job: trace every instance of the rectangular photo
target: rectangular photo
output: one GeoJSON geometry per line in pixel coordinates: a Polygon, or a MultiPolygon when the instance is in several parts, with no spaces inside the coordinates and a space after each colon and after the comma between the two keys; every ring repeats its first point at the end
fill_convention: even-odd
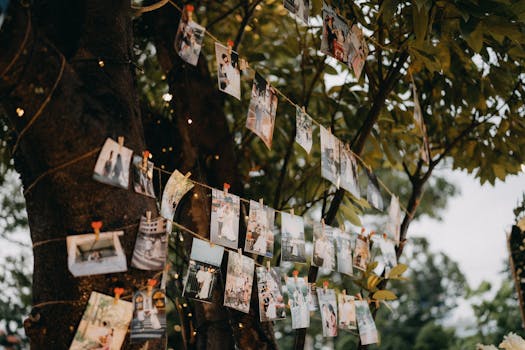
{"type": "Polygon", "coordinates": [[[175,50],[182,60],[194,66],[197,64],[201,48],[205,33],[205,28],[191,20],[186,10],[184,10],[181,17],[174,44],[175,50]]]}
{"type": "Polygon", "coordinates": [[[310,317],[309,304],[307,300],[309,291],[309,287],[308,284],[304,278],[296,277],[286,277],[286,285],[292,321],[292,329],[308,328],[310,324],[310,317]]]}
{"type": "Polygon", "coordinates": [[[352,246],[352,241],[350,233],[348,232],[339,231],[339,234],[335,237],[336,241],[337,255],[337,271],[345,274],[350,276],[353,275],[353,271],[352,246]]]}
{"type": "Polygon", "coordinates": [[[197,238],[193,238],[190,259],[206,263],[215,266],[220,267],[223,258],[224,248],[220,246],[216,245],[212,245],[206,241],[197,238]]]}
{"type": "Polygon", "coordinates": [[[107,138],[102,148],[96,163],[94,170],[93,178],[98,181],[107,184],[123,188],[128,190],[129,184],[129,172],[132,155],[133,153],[131,149],[122,146],[111,138],[107,138]]]}
{"type": "Polygon", "coordinates": [[[338,15],[334,8],[327,4],[323,0],[322,11],[323,27],[322,31],[321,52],[335,58],[341,62],[349,65],[350,41],[350,29],[345,19],[338,15]]]}
{"type": "Polygon", "coordinates": [[[319,310],[319,303],[317,295],[317,288],[315,283],[308,283],[309,290],[308,292],[308,296],[307,300],[309,305],[309,311],[315,311],[319,310]]]}
{"type": "Polygon", "coordinates": [[[275,215],[275,210],[256,201],[250,201],[249,215],[248,219],[245,246],[245,251],[271,258],[273,256],[274,242],[274,235],[273,231],[275,215]]]}
{"type": "Polygon", "coordinates": [[[92,291],[85,310],[80,322],[69,350],[101,349],[120,350],[127,334],[128,328],[132,318],[133,312],[133,307],[131,302],[120,299],[115,304],[114,297],[92,291]]]}
{"type": "Polygon", "coordinates": [[[133,175],[133,180],[134,188],[135,192],[150,197],[155,198],[155,194],[153,184],[153,172],[154,164],[146,159],[138,155],[134,155],[132,163],[133,175]]]}
{"type": "Polygon", "coordinates": [[[253,82],[251,97],[246,123],[246,127],[260,137],[268,148],[271,149],[278,99],[277,94],[266,79],[256,72],[253,82]]]}
{"type": "Polygon", "coordinates": [[[318,288],[317,293],[319,301],[323,330],[323,337],[333,337],[337,336],[338,323],[337,320],[337,308],[335,292],[333,289],[323,288],[318,288]]]}
{"type": "Polygon", "coordinates": [[[238,245],[239,220],[240,206],[240,200],[238,196],[214,189],[212,191],[212,206],[211,211],[210,234],[211,242],[217,244],[230,248],[237,249],[238,245]]]}
{"type": "Polygon", "coordinates": [[[365,168],[368,180],[367,189],[367,199],[368,203],[378,210],[382,211],[384,206],[382,197],[378,180],[375,174],[371,171],[365,168]]]}
{"type": "Polygon", "coordinates": [[[266,267],[257,267],[256,271],[257,277],[259,307],[260,321],[263,322],[279,320],[286,318],[286,306],[284,303],[284,299],[281,291],[282,289],[280,273],[279,268],[273,267],[269,269],[266,267]]]}
{"type": "Polygon", "coordinates": [[[386,233],[397,243],[399,243],[400,238],[401,220],[401,216],[400,205],[398,197],[393,195],[388,209],[388,214],[389,216],[386,227],[386,233]]]}
{"type": "Polygon", "coordinates": [[[387,238],[388,239],[383,239],[382,243],[380,244],[380,248],[383,262],[385,267],[385,275],[388,279],[388,276],[393,267],[397,266],[397,258],[395,249],[395,245],[393,241],[387,238]]]}
{"type": "Polygon", "coordinates": [[[313,123],[311,117],[306,114],[301,108],[297,107],[296,110],[296,135],[295,140],[306,152],[308,154],[310,153],[313,143],[313,123]]]}
{"type": "Polygon", "coordinates": [[[281,246],[281,261],[285,261],[299,263],[306,263],[305,242],[304,225],[304,221],[302,217],[282,212],[281,215],[281,237],[282,241],[281,246]]]}
{"type": "Polygon", "coordinates": [[[233,51],[227,52],[229,51],[228,47],[224,46],[217,42],[216,41],[215,46],[216,59],[218,71],[217,75],[218,79],[219,90],[235,97],[240,100],[241,96],[240,93],[241,89],[240,78],[239,57],[237,52],[233,51]]]}
{"type": "Polygon", "coordinates": [[[360,270],[366,270],[366,266],[367,266],[370,255],[368,238],[362,235],[358,235],[356,241],[354,253],[353,258],[353,267],[354,267],[360,270]]]}
{"type": "Polygon", "coordinates": [[[378,343],[378,334],[375,323],[369,308],[368,302],[364,300],[356,300],[355,302],[357,323],[358,324],[360,340],[362,345],[366,345],[378,343]]]}
{"type": "Polygon", "coordinates": [[[162,217],[158,217],[154,219],[149,219],[144,216],[141,216],[139,227],[131,262],[131,266],[143,270],[160,270],[164,269],[167,257],[168,247],[168,234],[166,230],[167,226],[167,221],[162,217]]]}
{"type": "Polygon", "coordinates": [[[303,22],[304,24],[308,25],[308,21],[310,8],[310,0],[284,0],[283,3],[284,7],[293,15],[303,22]]]}
{"type": "Polygon", "coordinates": [[[335,270],[335,262],[336,258],[334,242],[334,237],[338,235],[339,229],[320,223],[315,223],[313,229],[313,248],[312,265],[331,271],[335,270]]]}
{"type": "Polygon", "coordinates": [[[127,271],[127,266],[126,257],[118,237],[123,235],[125,231],[115,231],[113,232],[106,232],[100,233],[98,239],[94,233],[87,234],[67,236],[68,267],[70,271],[75,277],[91,275],[121,272],[127,271]]]}
{"type": "Polygon", "coordinates": [[[254,260],[244,255],[233,252],[228,252],[228,259],[227,272],[224,297],[224,305],[242,312],[247,313],[249,312],[251,295],[253,282],[254,268],[254,260]]]}
{"type": "Polygon", "coordinates": [[[338,189],[340,182],[340,153],[339,146],[340,142],[334,135],[325,128],[321,126],[320,129],[321,160],[321,176],[334,184],[338,189]]]}
{"type": "Polygon", "coordinates": [[[202,302],[207,302],[211,303],[213,300],[213,292],[221,278],[220,267],[193,260],[189,260],[188,270],[183,283],[184,285],[183,296],[202,302]]]}
{"type": "Polygon", "coordinates": [[[361,75],[367,57],[369,52],[368,46],[365,39],[362,31],[357,25],[353,25],[350,32],[349,45],[350,47],[348,60],[349,66],[351,65],[355,75],[358,80],[361,75]]]}
{"type": "Polygon", "coordinates": [[[189,192],[194,186],[192,181],[177,170],[175,170],[170,176],[166,184],[162,195],[160,215],[169,220],[173,220],[176,209],[178,204],[187,192],[189,192]]]}
{"type": "Polygon", "coordinates": [[[165,290],[153,286],[149,286],[145,289],[136,291],[133,295],[133,318],[131,324],[131,328],[130,337],[131,343],[135,343],[145,341],[151,339],[157,339],[162,338],[166,331],[166,295],[165,290]]]}
{"type": "Polygon", "coordinates": [[[356,312],[354,300],[354,297],[349,295],[343,294],[339,294],[338,297],[339,319],[339,328],[345,330],[356,330],[357,328],[356,312]]]}
{"type": "Polygon", "coordinates": [[[341,187],[350,193],[356,198],[360,198],[360,191],[358,181],[358,169],[356,159],[351,150],[350,149],[348,144],[344,144],[340,141],[340,187],[341,187]]]}

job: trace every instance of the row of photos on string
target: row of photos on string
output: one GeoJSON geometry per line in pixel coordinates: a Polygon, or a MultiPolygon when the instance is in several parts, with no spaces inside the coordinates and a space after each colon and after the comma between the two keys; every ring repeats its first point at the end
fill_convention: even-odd
{"type": "MultiPolygon", "coordinates": [[[[225,247],[230,249],[225,289],[224,305],[245,312],[249,312],[255,260],[235,251],[238,247],[240,197],[228,192],[226,186],[224,190],[212,189],[212,204],[210,228],[211,244],[194,237],[190,261],[184,284],[184,296],[204,302],[211,302],[213,288],[221,279],[219,268],[225,247]]],[[[131,342],[163,337],[166,326],[165,280],[157,288],[157,280],[148,280],[148,286],[135,292],[131,303],[121,300],[111,303],[109,308],[104,307],[112,297],[93,291],[70,349],[82,349],[88,346],[112,344],[113,348],[120,348],[131,322],[131,342]]],[[[172,221],[178,204],[186,193],[198,184],[176,170],[171,175],[164,189],[159,217],[152,219],[149,211],[141,218],[130,266],[143,270],[162,271],[166,264],[169,235],[173,225],[184,228],[172,221]]],[[[127,271],[127,260],[119,239],[124,231],[100,232],[102,222],[93,222],[94,234],[72,235],[67,237],[68,268],[75,277],[127,271]]],[[[130,182],[137,193],[155,198],[153,179],[154,166],[147,151],[140,156],[124,145],[124,139],[120,136],[117,142],[110,138],[105,141],[95,165],[93,178],[99,182],[127,189],[130,182]]],[[[328,270],[336,270],[351,276],[354,269],[364,270],[370,258],[369,237],[344,231],[321,223],[314,224],[314,236],[312,264],[328,270]]],[[[334,290],[325,288],[312,292],[313,286],[295,274],[294,278],[285,278],[293,328],[306,328],[309,324],[310,311],[315,308],[312,303],[318,296],[325,336],[335,336],[337,332],[337,304],[334,290]]],[[[273,256],[275,210],[258,201],[250,201],[245,251],[270,258],[273,256]]],[[[282,294],[279,270],[269,266],[257,268],[261,322],[285,318],[285,306],[282,294]]],[[[339,296],[339,328],[356,330],[356,321],[363,342],[377,342],[377,332],[366,301],[357,300],[344,293],[339,296]]],[[[297,263],[306,263],[304,228],[303,217],[281,211],[281,260],[297,263]]],[[[371,239],[378,243],[382,257],[375,273],[387,272],[397,264],[393,240],[381,235],[372,235],[371,239]]]]}

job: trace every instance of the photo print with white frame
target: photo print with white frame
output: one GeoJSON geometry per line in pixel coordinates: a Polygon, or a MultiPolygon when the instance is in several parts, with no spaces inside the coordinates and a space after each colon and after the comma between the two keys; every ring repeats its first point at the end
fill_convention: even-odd
{"type": "Polygon", "coordinates": [[[360,198],[360,191],[358,181],[358,169],[356,159],[349,147],[349,145],[344,143],[340,142],[339,146],[340,152],[340,187],[351,193],[355,198],[360,198]]]}
{"type": "Polygon", "coordinates": [[[335,58],[341,62],[349,65],[350,43],[350,29],[345,19],[338,15],[335,9],[323,1],[322,10],[323,27],[322,31],[321,52],[335,58]]]}
{"type": "Polygon", "coordinates": [[[126,257],[118,237],[124,235],[124,231],[114,231],[112,232],[103,232],[99,234],[97,240],[97,235],[93,233],[87,234],[67,236],[68,267],[70,271],[75,277],[91,275],[114,273],[127,271],[127,266],[126,257]]]}
{"type": "Polygon", "coordinates": [[[102,349],[119,350],[124,342],[127,334],[128,328],[132,318],[133,312],[133,306],[131,302],[120,299],[116,302],[114,297],[93,291],[90,296],[83,315],[81,319],[69,350],[102,349]]]}
{"type": "Polygon", "coordinates": [[[368,238],[362,235],[358,235],[356,240],[354,252],[353,257],[353,267],[363,271],[366,270],[370,255],[368,238]]]}
{"type": "Polygon", "coordinates": [[[387,234],[397,243],[399,243],[400,237],[401,216],[400,205],[398,197],[392,194],[390,205],[388,209],[389,218],[387,222],[386,229],[387,234]]]}
{"type": "Polygon", "coordinates": [[[338,325],[337,318],[337,303],[334,289],[322,288],[317,288],[317,292],[322,321],[323,333],[323,337],[333,337],[337,336],[338,325]]]}
{"type": "Polygon", "coordinates": [[[300,20],[306,25],[308,25],[308,21],[310,9],[310,0],[283,0],[283,5],[289,12],[300,20]]]}
{"type": "Polygon", "coordinates": [[[290,214],[282,212],[281,215],[281,261],[285,261],[299,263],[306,263],[304,224],[304,219],[300,216],[290,214]]]}
{"type": "Polygon", "coordinates": [[[132,163],[133,174],[133,178],[134,190],[138,193],[150,197],[155,198],[155,195],[153,183],[153,172],[154,164],[146,158],[138,155],[134,155],[132,163]]]}
{"type": "Polygon", "coordinates": [[[352,241],[350,233],[345,231],[340,230],[338,235],[335,238],[336,242],[337,258],[337,271],[345,274],[351,276],[353,275],[353,271],[352,246],[352,241]]]}
{"type": "Polygon", "coordinates": [[[322,126],[320,128],[321,159],[321,176],[334,184],[339,189],[340,177],[340,155],[339,146],[340,142],[332,133],[322,126]]]}
{"type": "Polygon", "coordinates": [[[378,343],[378,334],[375,323],[369,308],[368,302],[365,300],[355,300],[356,314],[357,321],[361,343],[362,345],[366,345],[378,343]]]}
{"type": "Polygon", "coordinates": [[[129,184],[129,172],[131,159],[133,154],[132,150],[121,145],[110,138],[107,138],[101,150],[94,169],[93,179],[103,183],[123,188],[128,190],[129,184]]]}
{"type": "Polygon", "coordinates": [[[238,253],[229,251],[228,254],[228,261],[224,297],[224,305],[242,312],[247,313],[249,312],[251,295],[253,282],[254,268],[255,264],[253,259],[238,253]]]}
{"type": "Polygon", "coordinates": [[[135,343],[145,341],[151,339],[157,339],[162,338],[166,331],[166,291],[157,287],[154,280],[149,280],[147,288],[136,291],[133,295],[133,318],[131,323],[130,338],[131,343],[135,343]]]}
{"type": "Polygon", "coordinates": [[[384,207],[383,199],[382,197],[378,180],[375,174],[370,170],[365,168],[368,180],[367,189],[367,200],[370,205],[377,209],[382,211],[384,207]]]}
{"type": "Polygon", "coordinates": [[[315,311],[319,310],[319,305],[316,288],[317,290],[317,288],[315,283],[308,283],[309,290],[308,293],[307,299],[309,306],[309,311],[315,311]]]}
{"type": "Polygon", "coordinates": [[[197,238],[193,238],[192,243],[192,247],[190,257],[190,259],[206,263],[215,266],[220,267],[222,261],[224,250],[223,246],[213,245],[205,241],[197,238]]]}
{"type": "Polygon", "coordinates": [[[350,33],[349,48],[349,56],[348,61],[354,71],[355,77],[359,80],[367,57],[369,52],[368,46],[362,31],[358,26],[354,24],[351,29],[350,33]]]}
{"type": "Polygon", "coordinates": [[[255,73],[253,83],[249,108],[246,123],[246,127],[260,137],[267,147],[269,149],[271,149],[272,144],[276,113],[278,101],[277,94],[266,79],[256,72],[255,73]]]}
{"type": "Polygon", "coordinates": [[[160,215],[165,218],[169,220],[167,226],[167,231],[171,233],[171,221],[173,220],[176,210],[177,206],[186,193],[191,190],[194,186],[193,182],[186,176],[181,173],[176,169],[170,176],[167,182],[163,192],[161,203],[160,215]]]}
{"type": "Polygon", "coordinates": [[[189,298],[202,302],[206,302],[211,303],[213,300],[213,292],[221,279],[220,268],[214,265],[190,259],[188,266],[188,270],[183,283],[184,285],[183,296],[189,298]]]}
{"type": "Polygon", "coordinates": [[[294,276],[295,277],[286,277],[286,287],[288,295],[288,299],[292,321],[292,329],[308,328],[310,325],[310,315],[308,299],[309,288],[306,278],[294,276]]]}
{"type": "Polygon", "coordinates": [[[230,248],[237,249],[238,245],[239,220],[240,206],[240,200],[238,196],[216,189],[212,189],[212,206],[211,211],[210,234],[211,242],[217,244],[230,248]]]}
{"type": "Polygon", "coordinates": [[[296,107],[296,133],[295,140],[306,152],[308,154],[310,153],[313,143],[313,122],[311,118],[302,108],[296,107]]]}
{"type": "Polygon", "coordinates": [[[164,269],[166,263],[168,248],[167,220],[160,216],[154,219],[151,219],[150,215],[141,217],[133,254],[131,262],[131,266],[142,270],[160,270],[164,269]]]}
{"type": "Polygon", "coordinates": [[[182,60],[194,66],[197,64],[205,33],[205,28],[193,21],[191,15],[192,11],[188,11],[185,7],[181,17],[174,44],[175,50],[182,60]]]}
{"type": "Polygon", "coordinates": [[[258,292],[259,307],[260,321],[263,322],[279,320],[286,318],[286,306],[284,303],[284,299],[281,291],[282,289],[280,271],[278,267],[272,267],[269,269],[266,267],[257,267],[256,269],[258,292]]]}
{"type": "Polygon", "coordinates": [[[339,328],[345,330],[357,330],[356,310],[355,306],[354,297],[350,295],[346,295],[345,293],[340,293],[342,294],[338,294],[339,321],[339,328]]]}
{"type": "Polygon", "coordinates": [[[337,228],[332,227],[323,223],[315,223],[313,226],[313,246],[312,265],[331,271],[335,270],[336,256],[334,242],[334,238],[339,234],[340,230],[337,228]]]}
{"type": "Polygon", "coordinates": [[[250,200],[250,205],[245,244],[245,251],[270,258],[273,256],[274,242],[274,235],[273,231],[275,215],[275,210],[258,202],[250,200]]]}
{"type": "Polygon", "coordinates": [[[217,73],[219,90],[235,97],[240,100],[241,96],[240,72],[239,59],[238,53],[217,42],[215,44],[215,51],[218,71],[217,73]]]}

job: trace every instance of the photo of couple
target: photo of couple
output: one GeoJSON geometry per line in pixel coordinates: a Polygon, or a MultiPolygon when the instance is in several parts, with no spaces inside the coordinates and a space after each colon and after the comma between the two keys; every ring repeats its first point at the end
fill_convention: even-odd
{"type": "Polygon", "coordinates": [[[344,189],[350,193],[356,198],[360,198],[360,190],[358,182],[358,171],[356,159],[350,149],[348,144],[340,143],[339,147],[340,151],[340,187],[344,189]]]}
{"type": "Polygon", "coordinates": [[[273,255],[274,241],[273,227],[274,225],[275,210],[256,201],[250,201],[250,205],[245,245],[245,251],[272,258],[273,255]]]}
{"type": "Polygon", "coordinates": [[[282,241],[281,246],[281,261],[285,262],[286,261],[298,263],[306,263],[304,226],[304,219],[300,216],[290,214],[282,212],[281,215],[281,237],[282,241]]]}
{"type": "Polygon", "coordinates": [[[238,196],[222,191],[213,188],[212,193],[212,204],[211,213],[210,234],[211,242],[217,244],[230,248],[237,249],[238,245],[239,218],[240,206],[240,200],[238,196]]]}
{"type": "Polygon", "coordinates": [[[370,170],[365,168],[368,180],[367,189],[367,200],[370,205],[377,209],[382,211],[384,206],[382,197],[378,180],[375,174],[370,170]]]}
{"type": "Polygon", "coordinates": [[[164,290],[158,289],[151,285],[148,285],[147,289],[136,291],[133,296],[133,307],[134,305],[133,318],[131,324],[131,330],[130,339],[132,343],[140,342],[146,340],[160,338],[164,335],[166,328],[166,296],[164,290]]]}
{"type": "Polygon", "coordinates": [[[336,228],[326,225],[323,223],[315,223],[313,229],[313,243],[314,247],[313,250],[312,265],[333,271],[335,268],[335,260],[336,256],[335,254],[334,237],[337,237],[340,230],[336,228]]]}
{"type": "Polygon", "coordinates": [[[354,297],[344,293],[338,295],[339,320],[339,328],[345,330],[357,330],[356,312],[354,300],[354,297]]]}
{"type": "Polygon", "coordinates": [[[227,272],[224,297],[224,305],[242,312],[248,313],[250,308],[250,301],[252,289],[254,270],[254,260],[244,255],[233,252],[228,252],[228,259],[227,272]]]}
{"type": "MultiPolygon", "coordinates": [[[[178,204],[187,192],[191,190],[195,185],[185,176],[176,169],[170,176],[165,186],[162,197],[160,215],[169,220],[173,220],[174,215],[178,204]]],[[[168,229],[169,233],[172,230],[168,229]]],[[[172,225],[168,225],[169,227],[172,225]]]]}
{"type": "Polygon", "coordinates": [[[345,19],[339,15],[337,11],[332,7],[324,2],[323,1],[322,10],[323,28],[322,33],[321,52],[335,58],[341,62],[350,66],[351,62],[349,59],[351,41],[349,27],[345,19]]]}
{"type": "Polygon", "coordinates": [[[175,50],[184,61],[194,66],[197,64],[201,48],[205,33],[205,28],[194,22],[186,9],[185,9],[182,14],[174,44],[175,50]]]}
{"type": "Polygon", "coordinates": [[[399,200],[397,196],[392,195],[390,205],[388,209],[388,214],[389,216],[385,231],[396,243],[399,243],[400,237],[401,215],[399,200]]]}
{"type": "Polygon", "coordinates": [[[296,110],[296,134],[295,141],[309,154],[311,150],[313,142],[313,123],[311,117],[306,114],[301,108],[297,107],[296,110]]]}
{"type": "Polygon", "coordinates": [[[98,181],[107,184],[123,188],[128,190],[129,184],[129,172],[132,155],[132,150],[120,145],[111,138],[107,138],[102,148],[96,163],[94,170],[93,178],[98,181]]]}
{"type": "Polygon", "coordinates": [[[219,90],[235,97],[240,100],[241,96],[240,76],[241,74],[239,64],[239,58],[238,53],[216,42],[215,47],[216,58],[218,71],[217,75],[218,79],[219,90]]]}
{"type": "Polygon", "coordinates": [[[365,300],[356,300],[355,303],[357,322],[359,330],[359,334],[362,345],[366,345],[378,343],[378,334],[374,320],[369,308],[368,302],[365,300]]]}
{"type": "Polygon", "coordinates": [[[337,308],[335,292],[333,289],[323,288],[318,288],[317,291],[319,302],[321,314],[323,330],[323,337],[333,337],[337,336],[338,325],[337,320],[337,308]]]}
{"type": "Polygon", "coordinates": [[[152,219],[145,216],[142,216],[140,220],[139,228],[131,262],[131,266],[143,270],[161,270],[164,268],[167,256],[168,246],[167,221],[163,217],[159,217],[152,219]]]}
{"type": "Polygon", "coordinates": [[[155,195],[153,183],[153,173],[154,163],[138,155],[134,155],[133,158],[133,180],[134,188],[135,192],[145,195],[149,197],[155,198],[155,195]]]}
{"type": "Polygon", "coordinates": [[[254,78],[250,102],[246,124],[246,127],[260,137],[268,148],[271,149],[272,143],[274,126],[278,100],[277,93],[265,79],[260,74],[256,72],[254,78]]]}
{"type": "Polygon", "coordinates": [[[353,25],[350,32],[350,38],[348,60],[348,64],[352,66],[356,78],[359,79],[361,75],[365,62],[369,52],[368,46],[364,37],[361,29],[357,25],[353,25]]]}
{"type": "Polygon", "coordinates": [[[362,235],[358,235],[356,240],[354,253],[353,260],[353,266],[358,269],[364,271],[366,269],[370,255],[368,238],[362,235]]]}
{"type": "Polygon", "coordinates": [[[257,277],[259,307],[260,321],[263,322],[272,321],[286,318],[284,299],[281,290],[282,290],[280,273],[279,272],[279,268],[273,267],[269,269],[266,267],[257,267],[256,271],[257,277]]]}
{"type": "Polygon", "coordinates": [[[353,271],[352,264],[353,266],[352,253],[352,241],[351,236],[349,232],[339,231],[339,233],[336,237],[337,259],[337,267],[338,272],[343,273],[350,276],[353,275],[353,271]]]}
{"type": "Polygon", "coordinates": [[[309,288],[308,284],[305,280],[305,278],[299,278],[295,273],[294,277],[286,277],[286,286],[288,294],[289,303],[292,321],[292,329],[307,328],[310,326],[310,316],[308,298],[309,288]]]}

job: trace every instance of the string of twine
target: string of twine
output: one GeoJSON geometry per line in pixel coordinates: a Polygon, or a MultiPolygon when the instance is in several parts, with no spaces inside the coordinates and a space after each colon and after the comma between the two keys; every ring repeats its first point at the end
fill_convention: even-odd
{"type": "Polygon", "coordinates": [[[9,71],[19,58],[21,55],[28,41],[31,30],[32,25],[31,22],[31,15],[29,7],[27,9],[27,24],[26,29],[22,43],[20,46],[18,50],[13,57],[13,58],[0,75],[0,77],[4,77],[7,72],[9,71]]]}

